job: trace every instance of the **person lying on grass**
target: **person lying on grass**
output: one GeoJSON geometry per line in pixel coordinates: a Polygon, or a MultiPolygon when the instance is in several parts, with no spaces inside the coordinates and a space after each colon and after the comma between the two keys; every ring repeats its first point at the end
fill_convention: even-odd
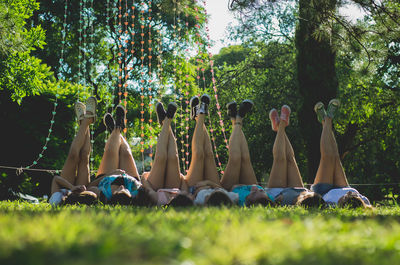
{"type": "Polygon", "coordinates": [[[86,102],[86,105],[78,101],[75,105],[75,111],[79,124],[79,129],[71,145],[68,155],[61,172],[60,176],[55,176],[52,181],[51,188],[51,196],[49,200],[49,203],[54,206],[63,202],[71,192],[80,194],[79,193],[84,192],[80,197],[83,197],[84,194],[91,194],[87,192],[85,192],[90,180],[89,163],[89,158],[91,149],[89,125],[95,122],[96,116],[96,108],[97,102],[94,97],[89,97],[86,102]]]}
{"type": "Polygon", "coordinates": [[[276,109],[272,109],[269,114],[273,131],[277,132],[273,148],[273,163],[266,191],[271,196],[274,198],[275,203],[285,206],[290,205],[298,205],[308,207],[318,207],[324,204],[322,197],[318,194],[309,190],[304,187],[300,173],[296,161],[293,148],[286,134],[285,129],[289,124],[289,119],[291,111],[288,105],[284,105],[281,109],[281,114],[280,117],[276,109]]]}
{"type": "Polygon", "coordinates": [[[260,204],[265,206],[274,204],[272,200],[261,186],[257,185],[257,181],[250,159],[250,155],[247,142],[244,134],[242,130],[242,122],[247,112],[251,110],[253,103],[249,100],[244,100],[240,105],[237,111],[237,102],[231,102],[227,104],[227,111],[232,123],[232,133],[229,140],[229,157],[228,162],[221,180],[221,184],[226,190],[230,190],[239,195],[238,204],[241,206],[248,206],[260,204]]]}
{"type": "MultiPolygon", "coordinates": [[[[154,162],[150,172],[143,173],[141,180],[144,188],[150,198],[149,204],[160,206],[164,205],[183,206],[188,206],[193,205],[193,201],[188,192],[188,187],[184,178],[180,171],[178,154],[176,140],[171,128],[171,123],[177,109],[177,105],[174,103],[169,103],[166,112],[162,103],[158,102],[156,105],[156,111],[158,120],[162,128],[158,138],[154,162]]],[[[143,194],[139,195],[140,200],[136,201],[137,205],[144,204],[144,199],[140,197],[146,196],[143,194]]]]}
{"type": "Polygon", "coordinates": [[[211,141],[204,123],[206,115],[208,115],[208,107],[210,103],[210,96],[203,94],[200,99],[196,96],[191,98],[190,102],[191,112],[191,118],[196,120],[196,124],[193,135],[192,142],[192,154],[191,161],[188,172],[186,176],[186,180],[190,188],[189,189],[191,193],[195,197],[194,201],[195,205],[206,205],[215,206],[236,204],[238,200],[238,194],[231,192],[229,192],[222,188],[220,182],[212,148],[211,141]]]}
{"type": "Polygon", "coordinates": [[[98,177],[88,185],[88,190],[93,191],[101,201],[111,204],[118,204],[127,205],[132,203],[132,199],[136,196],[141,185],[139,180],[139,176],[131,150],[126,140],[121,133],[125,127],[125,108],[119,104],[116,109],[116,117],[115,121],[110,113],[105,114],[103,120],[106,127],[110,134],[109,138],[106,143],[104,152],[98,171],[98,177]]]}
{"type": "Polygon", "coordinates": [[[348,207],[354,208],[358,207],[371,208],[371,205],[367,197],[363,196],[355,189],[350,187],[348,183],[347,178],[340,160],[337,143],[332,128],[332,120],[338,112],[340,104],[339,100],[333,99],[329,102],[327,110],[325,110],[323,102],[319,102],[315,105],[314,109],[317,115],[318,120],[322,123],[322,130],[320,144],[321,157],[319,167],[317,171],[314,183],[310,189],[321,195],[328,205],[337,205],[341,207],[347,206],[348,207]]]}

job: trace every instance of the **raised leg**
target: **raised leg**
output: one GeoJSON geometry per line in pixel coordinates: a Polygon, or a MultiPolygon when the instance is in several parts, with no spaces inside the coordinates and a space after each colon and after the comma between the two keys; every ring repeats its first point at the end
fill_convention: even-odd
{"type": "Polygon", "coordinates": [[[60,176],[65,179],[72,184],[75,185],[75,181],[77,176],[77,170],[80,157],[80,152],[86,141],[86,136],[89,132],[89,126],[92,120],[84,118],[81,123],[78,131],[73,141],[72,141],[68,156],[65,162],[60,176]]]}
{"type": "Polygon", "coordinates": [[[133,177],[139,178],[139,174],[132,153],[131,149],[128,143],[125,138],[121,135],[120,138],[121,143],[119,151],[119,169],[120,169],[124,170],[127,174],[133,177]]]}
{"type": "Polygon", "coordinates": [[[220,180],[218,175],[218,171],[216,166],[215,159],[210,138],[206,128],[204,124],[203,123],[204,141],[204,167],[203,180],[209,180],[217,184],[220,184],[220,180]]]}
{"type": "Polygon", "coordinates": [[[229,140],[229,157],[227,165],[224,174],[221,179],[221,185],[227,190],[231,190],[232,187],[237,184],[241,184],[239,180],[240,176],[241,168],[241,137],[240,133],[241,129],[241,124],[236,122],[236,119],[232,119],[232,133],[229,140]]]}
{"type": "Polygon", "coordinates": [[[287,187],[287,164],[286,147],[285,130],[286,124],[280,121],[273,148],[273,163],[268,183],[268,188],[282,188],[287,187]]]}
{"type": "Polygon", "coordinates": [[[177,148],[176,139],[174,136],[171,128],[169,128],[168,148],[167,155],[167,162],[165,180],[164,188],[180,188],[181,186],[181,177],[179,163],[179,157],[177,148]]]}
{"type": "MultiPolygon", "coordinates": [[[[250,185],[257,184],[257,180],[251,161],[250,154],[247,141],[241,127],[239,132],[241,137],[241,163],[240,176],[239,183],[242,184],[250,185]]],[[[239,120],[239,118],[236,119],[239,120]]]]}
{"type": "Polygon", "coordinates": [[[121,143],[121,137],[120,128],[115,128],[110,135],[105,147],[104,153],[98,170],[98,175],[103,174],[108,174],[118,169],[119,165],[119,151],[121,143]]]}
{"type": "Polygon", "coordinates": [[[288,138],[286,132],[285,134],[286,153],[287,159],[287,186],[290,187],[304,187],[304,186],[299,169],[297,165],[293,148],[288,138]]]}
{"type": "Polygon", "coordinates": [[[205,135],[203,129],[204,124],[205,116],[204,114],[199,114],[196,119],[196,125],[193,136],[192,141],[192,156],[191,161],[188,172],[186,178],[188,185],[191,186],[195,185],[198,182],[203,180],[204,164],[204,141],[205,135]]]}
{"type": "Polygon", "coordinates": [[[78,166],[77,173],[76,185],[83,185],[87,186],[89,184],[90,180],[90,170],[89,163],[91,147],[90,140],[90,130],[88,129],[86,134],[85,135],[85,142],[83,146],[80,151],[80,157],[78,166]]]}
{"type": "Polygon", "coordinates": [[[167,160],[167,154],[169,134],[171,119],[165,118],[163,122],[162,129],[158,138],[156,149],[155,158],[152,168],[147,178],[150,183],[155,191],[159,189],[164,188],[167,160]]]}
{"type": "Polygon", "coordinates": [[[319,167],[315,179],[314,184],[321,183],[334,184],[334,178],[337,149],[336,143],[331,140],[334,139],[332,128],[332,119],[327,117],[326,117],[323,123],[323,126],[320,143],[320,147],[321,157],[319,167]]]}

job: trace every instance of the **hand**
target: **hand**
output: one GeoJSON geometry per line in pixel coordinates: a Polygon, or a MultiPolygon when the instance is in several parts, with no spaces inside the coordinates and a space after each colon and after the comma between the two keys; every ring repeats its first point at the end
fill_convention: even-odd
{"type": "Polygon", "coordinates": [[[82,192],[86,190],[86,186],[84,185],[76,185],[78,186],[74,186],[71,190],[73,192],[82,192]]]}
{"type": "Polygon", "coordinates": [[[127,173],[123,170],[121,169],[120,169],[116,169],[116,170],[106,175],[122,175],[127,173]]]}

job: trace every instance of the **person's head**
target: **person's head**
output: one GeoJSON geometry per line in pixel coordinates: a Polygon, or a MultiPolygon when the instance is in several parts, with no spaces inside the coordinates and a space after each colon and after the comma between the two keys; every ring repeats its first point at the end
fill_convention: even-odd
{"type": "Polygon", "coordinates": [[[302,192],[297,198],[296,205],[298,206],[302,206],[306,208],[316,208],[325,206],[325,202],[322,197],[322,196],[317,193],[309,191],[304,191],[306,192],[302,192]]]}
{"type": "Polygon", "coordinates": [[[138,189],[137,195],[133,198],[132,203],[133,205],[137,206],[141,206],[148,207],[156,205],[152,198],[149,194],[147,190],[142,186],[138,189]]]}
{"type": "Polygon", "coordinates": [[[274,206],[275,204],[268,196],[264,190],[259,188],[258,187],[254,185],[251,190],[250,194],[245,198],[245,204],[247,207],[252,206],[260,205],[265,206],[274,206]]]}
{"type": "Polygon", "coordinates": [[[186,207],[191,206],[193,205],[193,201],[188,195],[184,194],[179,194],[171,200],[168,204],[169,206],[178,207],[186,207]]]}
{"type": "Polygon", "coordinates": [[[339,199],[338,204],[339,207],[358,208],[370,208],[371,206],[366,204],[361,198],[359,195],[350,191],[343,196],[339,199]]]}
{"type": "Polygon", "coordinates": [[[213,191],[210,195],[205,198],[205,205],[210,206],[229,206],[233,204],[232,200],[229,198],[227,194],[221,191],[217,190],[218,191],[213,191]]]}
{"type": "Polygon", "coordinates": [[[96,194],[94,192],[88,191],[82,191],[84,192],[76,193],[78,192],[73,192],[69,193],[65,199],[64,204],[69,205],[75,204],[79,204],[92,205],[96,203],[98,198],[96,194]]]}
{"type": "Polygon", "coordinates": [[[110,187],[112,196],[111,196],[110,200],[107,201],[108,204],[116,205],[117,204],[123,205],[127,205],[131,204],[132,198],[130,191],[124,186],[124,179],[122,178],[117,178],[111,183],[110,187]]]}

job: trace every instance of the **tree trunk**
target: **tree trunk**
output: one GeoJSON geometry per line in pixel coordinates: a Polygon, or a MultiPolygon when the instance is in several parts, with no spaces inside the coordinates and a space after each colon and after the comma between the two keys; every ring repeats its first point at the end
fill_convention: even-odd
{"type": "Polygon", "coordinates": [[[319,25],[324,20],[323,15],[327,9],[334,10],[336,5],[336,1],[321,1],[299,0],[299,23],[296,32],[297,62],[297,70],[298,88],[303,99],[303,104],[299,112],[299,124],[305,141],[308,160],[308,175],[305,180],[309,183],[313,182],[318,168],[320,157],[320,144],[321,126],[318,122],[313,109],[315,104],[321,100],[326,106],[330,99],[334,98],[336,95],[338,84],[335,68],[335,55],[329,38],[325,35],[317,32],[319,25]]]}

